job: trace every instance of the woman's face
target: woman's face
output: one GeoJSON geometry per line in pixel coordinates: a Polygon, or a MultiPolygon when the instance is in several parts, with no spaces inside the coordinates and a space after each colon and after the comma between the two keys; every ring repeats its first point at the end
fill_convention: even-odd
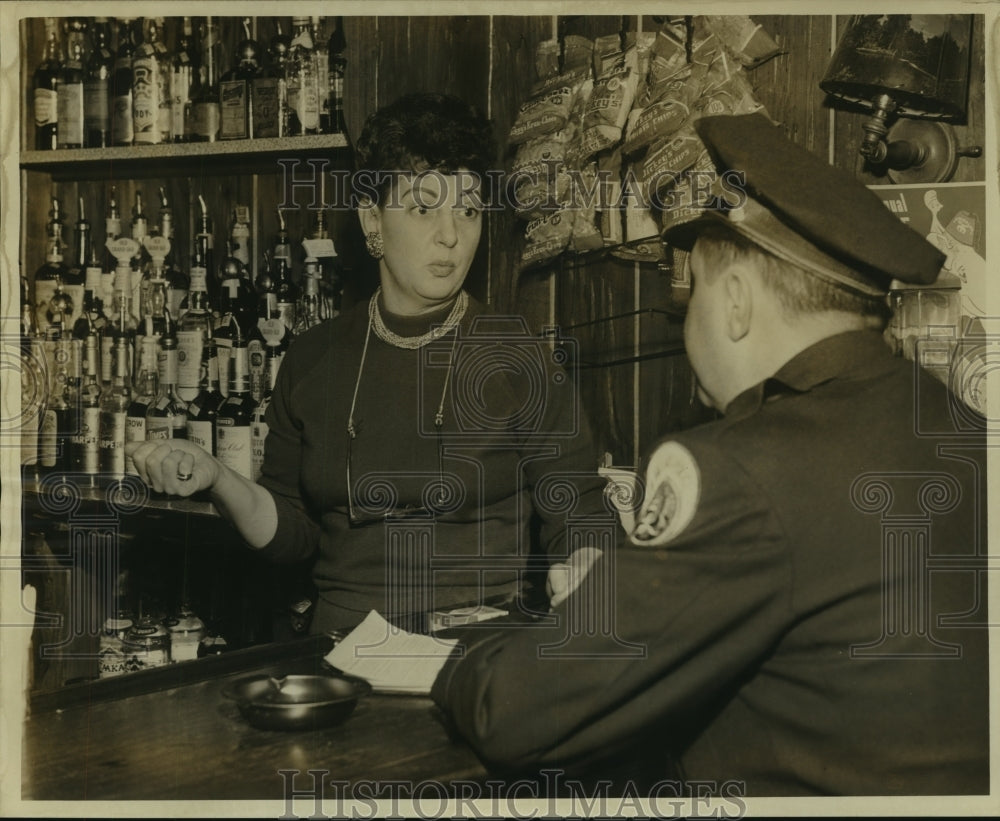
{"type": "Polygon", "coordinates": [[[450,174],[432,170],[399,177],[383,204],[369,212],[383,238],[384,255],[380,262],[380,277],[386,309],[397,314],[417,314],[433,310],[452,299],[461,289],[477,249],[482,227],[480,189],[469,172],[450,174]]]}

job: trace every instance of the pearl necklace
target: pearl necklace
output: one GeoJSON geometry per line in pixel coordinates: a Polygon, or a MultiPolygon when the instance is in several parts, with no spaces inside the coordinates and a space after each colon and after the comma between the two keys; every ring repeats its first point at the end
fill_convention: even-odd
{"type": "Polygon", "coordinates": [[[451,311],[443,323],[432,328],[427,332],[419,336],[411,337],[400,336],[388,328],[384,322],[378,304],[378,299],[381,292],[380,287],[370,300],[369,309],[369,320],[370,326],[377,336],[385,342],[395,347],[413,350],[418,349],[443,336],[456,327],[464,316],[468,306],[469,299],[468,295],[464,290],[460,292],[451,311]]]}

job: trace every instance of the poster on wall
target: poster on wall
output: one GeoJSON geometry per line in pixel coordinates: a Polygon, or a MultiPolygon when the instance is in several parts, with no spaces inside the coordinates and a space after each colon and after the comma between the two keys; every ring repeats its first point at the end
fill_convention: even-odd
{"type": "Polygon", "coordinates": [[[960,293],[959,308],[962,317],[981,318],[986,314],[987,269],[985,256],[986,194],[984,183],[937,183],[923,184],[871,186],[872,190],[882,199],[887,208],[925,237],[947,256],[942,271],[946,282],[952,277],[956,278],[960,293]]]}

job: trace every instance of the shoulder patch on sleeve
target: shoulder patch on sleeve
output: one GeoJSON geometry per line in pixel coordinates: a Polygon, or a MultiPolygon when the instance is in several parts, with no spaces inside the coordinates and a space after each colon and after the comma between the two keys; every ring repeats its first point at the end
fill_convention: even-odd
{"type": "Polygon", "coordinates": [[[680,535],[693,519],[700,499],[700,473],[697,463],[689,450],[678,442],[671,441],[660,445],[652,455],[646,472],[644,501],[636,517],[636,525],[629,538],[632,544],[641,547],[661,547],[680,535]]]}

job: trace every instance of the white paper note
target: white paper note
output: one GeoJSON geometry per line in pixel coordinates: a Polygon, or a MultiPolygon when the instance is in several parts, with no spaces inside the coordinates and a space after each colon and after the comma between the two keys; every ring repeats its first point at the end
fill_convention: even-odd
{"type": "Polygon", "coordinates": [[[367,680],[376,692],[418,694],[429,694],[435,678],[456,645],[457,641],[410,633],[395,627],[374,610],[324,658],[328,663],[347,674],[367,680]]]}

